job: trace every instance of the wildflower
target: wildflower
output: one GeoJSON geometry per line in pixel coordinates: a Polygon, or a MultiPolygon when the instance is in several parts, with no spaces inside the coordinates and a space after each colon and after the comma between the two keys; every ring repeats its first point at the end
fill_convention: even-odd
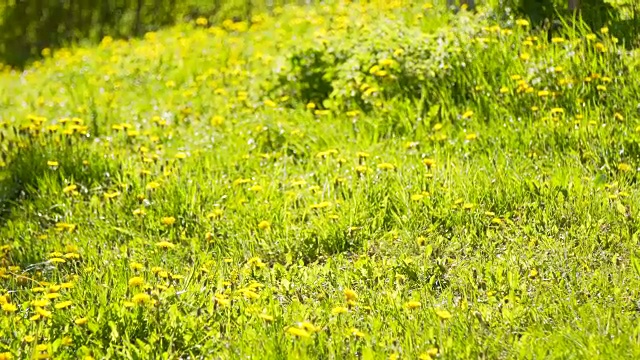
{"type": "Polygon", "coordinates": [[[60,164],[56,161],[50,161],[52,160],[48,161],[47,160],[47,165],[51,167],[58,167],[59,165],[60,164]]]}
{"type": "Polygon", "coordinates": [[[207,218],[211,219],[216,218],[220,218],[224,213],[222,209],[214,209],[213,211],[207,214],[207,218]]]}
{"type": "Polygon", "coordinates": [[[345,307],[339,306],[335,307],[331,310],[332,315],[337,315],[341,314],[349,312],[347,311],[349,310],[345,307]]]}
{"type": "Polygon", "coordinates": [[[331,202],[325,201],[315,204],[313,204],[309,207],[312,209],[321,209],[329,207],[332,205],[331,202]]]}
{"type": "Polygon", "coordinates": [[[44,318],[50,318],[52,315],[51,311],[38,307],[36,307],[35,311],[37,314],[38,315],[44,318]]]}
{"type": "Polygon", "coordinates": [[[18,309],[16,305],[10,303],[6,303],[2,305],[2,310],[8,313],[11,313],[17,311],[17,309],[18,309]]]}
{"type": "Polygon", "coordinates": [[[622,121],[624,120],[624,116],[621,114],[617,112],[614,115],[614,119],[619,120],[617,121],[622,121]]]}
{"type": "Polygon", "coordinates": [[[174,217],[170,216],[168,217],[163,217],[161,220],[162,224],[168,226],[173,225],[176,221],[176,219],[174,217]]]}
{"type": "Polygon", "coordinates": [[[135,216],[143,216],[147,213],[146,212],[143,208],[137,208],[132,211],[132,214],[135,216]]]}
{"type": "Polygon", "coordinates": [[[72,305],[74,303],[71,301],[64,301],[54,305],[55,309],[63,309],[68,307],[72,305]]]}
{"type": "Polygon", "coordinates": [[[216,115],[211,118],[211,125],[215,126],[219,126],[223,124],[224,123],[224,119],[222,116],[216,115]]]}
{"type": "Polygon", "coordinates": [[[523,27],[528,27],[530,24],[528,20],[524,19],[517,19],[516,21],[516,25],[523,27]]]}
{"type": "Polygon", "coordinates": [[[632,168],[629,164],[625,163],[619,163],[618,166],[618,170],[623,172],[627,172],[631,170],[632,168]]]}
{"type": "Polygon", "coordinates": [[[44,307],[48,305],[49,303],[49,301],[45,299],[41,299],[39,300],[32,300],[30,304],[35,307],[44,307]]]}
{"type": "Polygon", "coordinates": [[[436,310],[436,315],[442,320],[447,320],[451,318],[452,316],[450,312],[446,310],[436,310]]]}
{"type": "Polygon", "coordinates": [[[297,337],[304,338],[308,338],[311,336],[310,335],[306,330],[295,327],[290,327],[285,331],[289,334],[297,337]]]}
{"type": "Polygon", "coordinates": [[[200,26],[207,26],[208,24],[208,19],[204,17],[198,17],[196,20],[196,24],[200,26]]]}
{"type": "Polygon", "coordinates": [[[355,337],[362,338],[366,337],[366,334],[356,328],[352,328],[348,330],[348,332],[349,334],[354,336],[355,337]]]}
{"type": "Polygon", "coordinates": [[[469,110],[464,113],[463,113],[461,117],[464,119],[468,119],[472,117],[474,113],[473,111],[469,110]]]}
{"type": "Polygon", "coordinates": [[[146,189],[149,190],[154,190],[160,187],[162,185],[159,182],[155,181],[151,181],[146,185],[146,189]]]}
{"type": "Polygon", "coordinates": [[[128,285],[131,287],[138,287],[143,285],[144,284],[144,280],[142,277],[136,276],[134,277],[133,277],[128,281],[128,285]]]}
{"type": "Polygon", "coordinates": [[[528,276],[529,276],[529,278],[533,279],[537,277],[538,273],[539,272],[535,269],[531,269],[528,276]]]}
{"type": "Polygon", "coordinates": [[[405,306],[408,308],[406,309],[412,310],[421,307],[421,303],[417,301],[410,301],[405,304],[405,306]]]}
{"type": "Polygon", "coordinates": [[[11,360],[12,358],[12,354],[9,352],[3,352],[1,353],[0,354],[0,360],[11,360]]]}
{"type": "Polygon", "coordinates": [[[266,230],[270,228],[271,226],[270,222],[264,220],[260,222],[259,221],[258,228],[261,230],[266,230]]]}
{"type": "Polygon", "coordinates": [[[171,249],[175,248],[176,245],[170,242],[166,241],[160,241],[155,244],[156,247],[163,249],[171,249]]]}
{"type": "Polygon", "coordinates": [[[423,163],[426,167],[430,169],[431,168],[436,164],[436,161],[433,159],[429,158],[425,158],[424,160],[423,158],[423,163]]]}
{"type": "Polygon", "coordinates": [[[63,193],[66,194],[74,192],[77,188],[77,187],[74,183],[63,188],[63,193]]]}
{"type": "Polygon", "coordinates": [[[131,301],[135,304],[139,304],[137,305],[144,304],[150,302],[151,298],[148,294],[144,293],[139,293],[135,295],[134,295],[131,301]]]}
{"type": "Polygon", "coordinates": [[[357,300],[357,296],[358,297],[356,292],[348,288],[344,290],[344,294],[348,302],[354,302],[357,300]]]}
{"type": "Polygon", "coordinates": [[[390,163],[382,163],[378,165],[377,168],[381,170],[394,170],[396,166],[390,163]]]}
{"type": "Polygon", "coordinates": [[[88,318],[86,317],[81,317],[83,318],[79,318],[75,320],[74,319],[74,323],[79,326],[85,325],[88,321],[88,318]]]}

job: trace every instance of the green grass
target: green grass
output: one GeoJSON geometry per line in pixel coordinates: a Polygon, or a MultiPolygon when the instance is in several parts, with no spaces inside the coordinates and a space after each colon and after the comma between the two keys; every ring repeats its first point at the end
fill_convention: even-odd
{"type": "Polygon", "coordinates": [[[510,358],[635,358],[639,356],[640,253],[638,243],[640,138],[638,114],[638,53],[624,49],[605,29],[592,34],[581,27],[567,28],[552,42],[522,22],[490,23],[489,9],[453,16],[440,7],[399,7],[400,3],[382,2],[367,5],[336,3],[309,8],[286,7],[248,24],[227,22],[219,27],[185,24],[128,42],[105,39],[99,47],[62,50],[22,72],[5,69],[0,77],[1,162],[0,185],[0,334],[0,358],[307,358],[495,359],[510,358]]]}

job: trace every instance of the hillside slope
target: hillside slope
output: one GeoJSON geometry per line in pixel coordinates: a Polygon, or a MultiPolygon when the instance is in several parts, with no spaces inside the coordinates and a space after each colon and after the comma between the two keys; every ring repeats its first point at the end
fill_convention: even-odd
{"type": "Polygon", "coordinates": [[[0,358],[397,358],[634,358],[640,355],[637,320],[640,258],[637,248],[639,142],[637,56],[623,49],[604,27],[595,34],[570,28],[549,41],[520,18],[495,25],[486,13],[453,15],[426,3],[407,8],[394,1],[370,4],[333,3],[312,8],[287,7],[253,19],[252,25],[227,21],[217,27],[197,21],[126,42],[105,38],[98,47],[60,50],[21,73],[5,68],[0,76],[0,147],[0,306],[0,358]]]}

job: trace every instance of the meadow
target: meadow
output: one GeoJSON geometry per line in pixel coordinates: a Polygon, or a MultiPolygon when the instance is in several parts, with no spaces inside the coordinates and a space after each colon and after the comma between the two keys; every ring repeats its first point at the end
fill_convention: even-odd
{"type": "Polygon", "coordinates": [[[336,1],[310,7],[284,6],[246,21],[209,22],[205,17],[127,41],[105,37],[99,45],[42,51],[44,58],[21,71],[4,66],[0,70],[0,359],[162,359],[225,358],[288,359],[628,359],[640,357],[640,276],[638,167],[640,163],[640,54],[605,27],[591,30],[577,21],[562,27],[550,38],[523,18],[498,18],[490,7],[454,14],[438,4],[383,1],[360,3],[336,1]]]}

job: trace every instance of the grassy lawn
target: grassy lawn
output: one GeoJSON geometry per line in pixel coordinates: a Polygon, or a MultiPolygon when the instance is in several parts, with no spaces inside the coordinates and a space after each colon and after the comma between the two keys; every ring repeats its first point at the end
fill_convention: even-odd
{"type": "Polygon", "coordinates": [[[338,2],[306,8],[288,6],[254,18],[252,23],[226,21],[215,27],[202,19],[126,42],[105,38],[98,47],[56,50],[21,73],[2,67],[0,80],[0,359],[54,358],[65,359],[315,358],[320,359],[618,359],[640,358],[640,256],[639,241],[640,189],[639,53],[627,49],[605,27],[592,33],[580,27],[561,30],[550,40],[521,19],[494,23],[489,9],[454,15],[435,5],[381,1],[364,4],[338,2]]]}

